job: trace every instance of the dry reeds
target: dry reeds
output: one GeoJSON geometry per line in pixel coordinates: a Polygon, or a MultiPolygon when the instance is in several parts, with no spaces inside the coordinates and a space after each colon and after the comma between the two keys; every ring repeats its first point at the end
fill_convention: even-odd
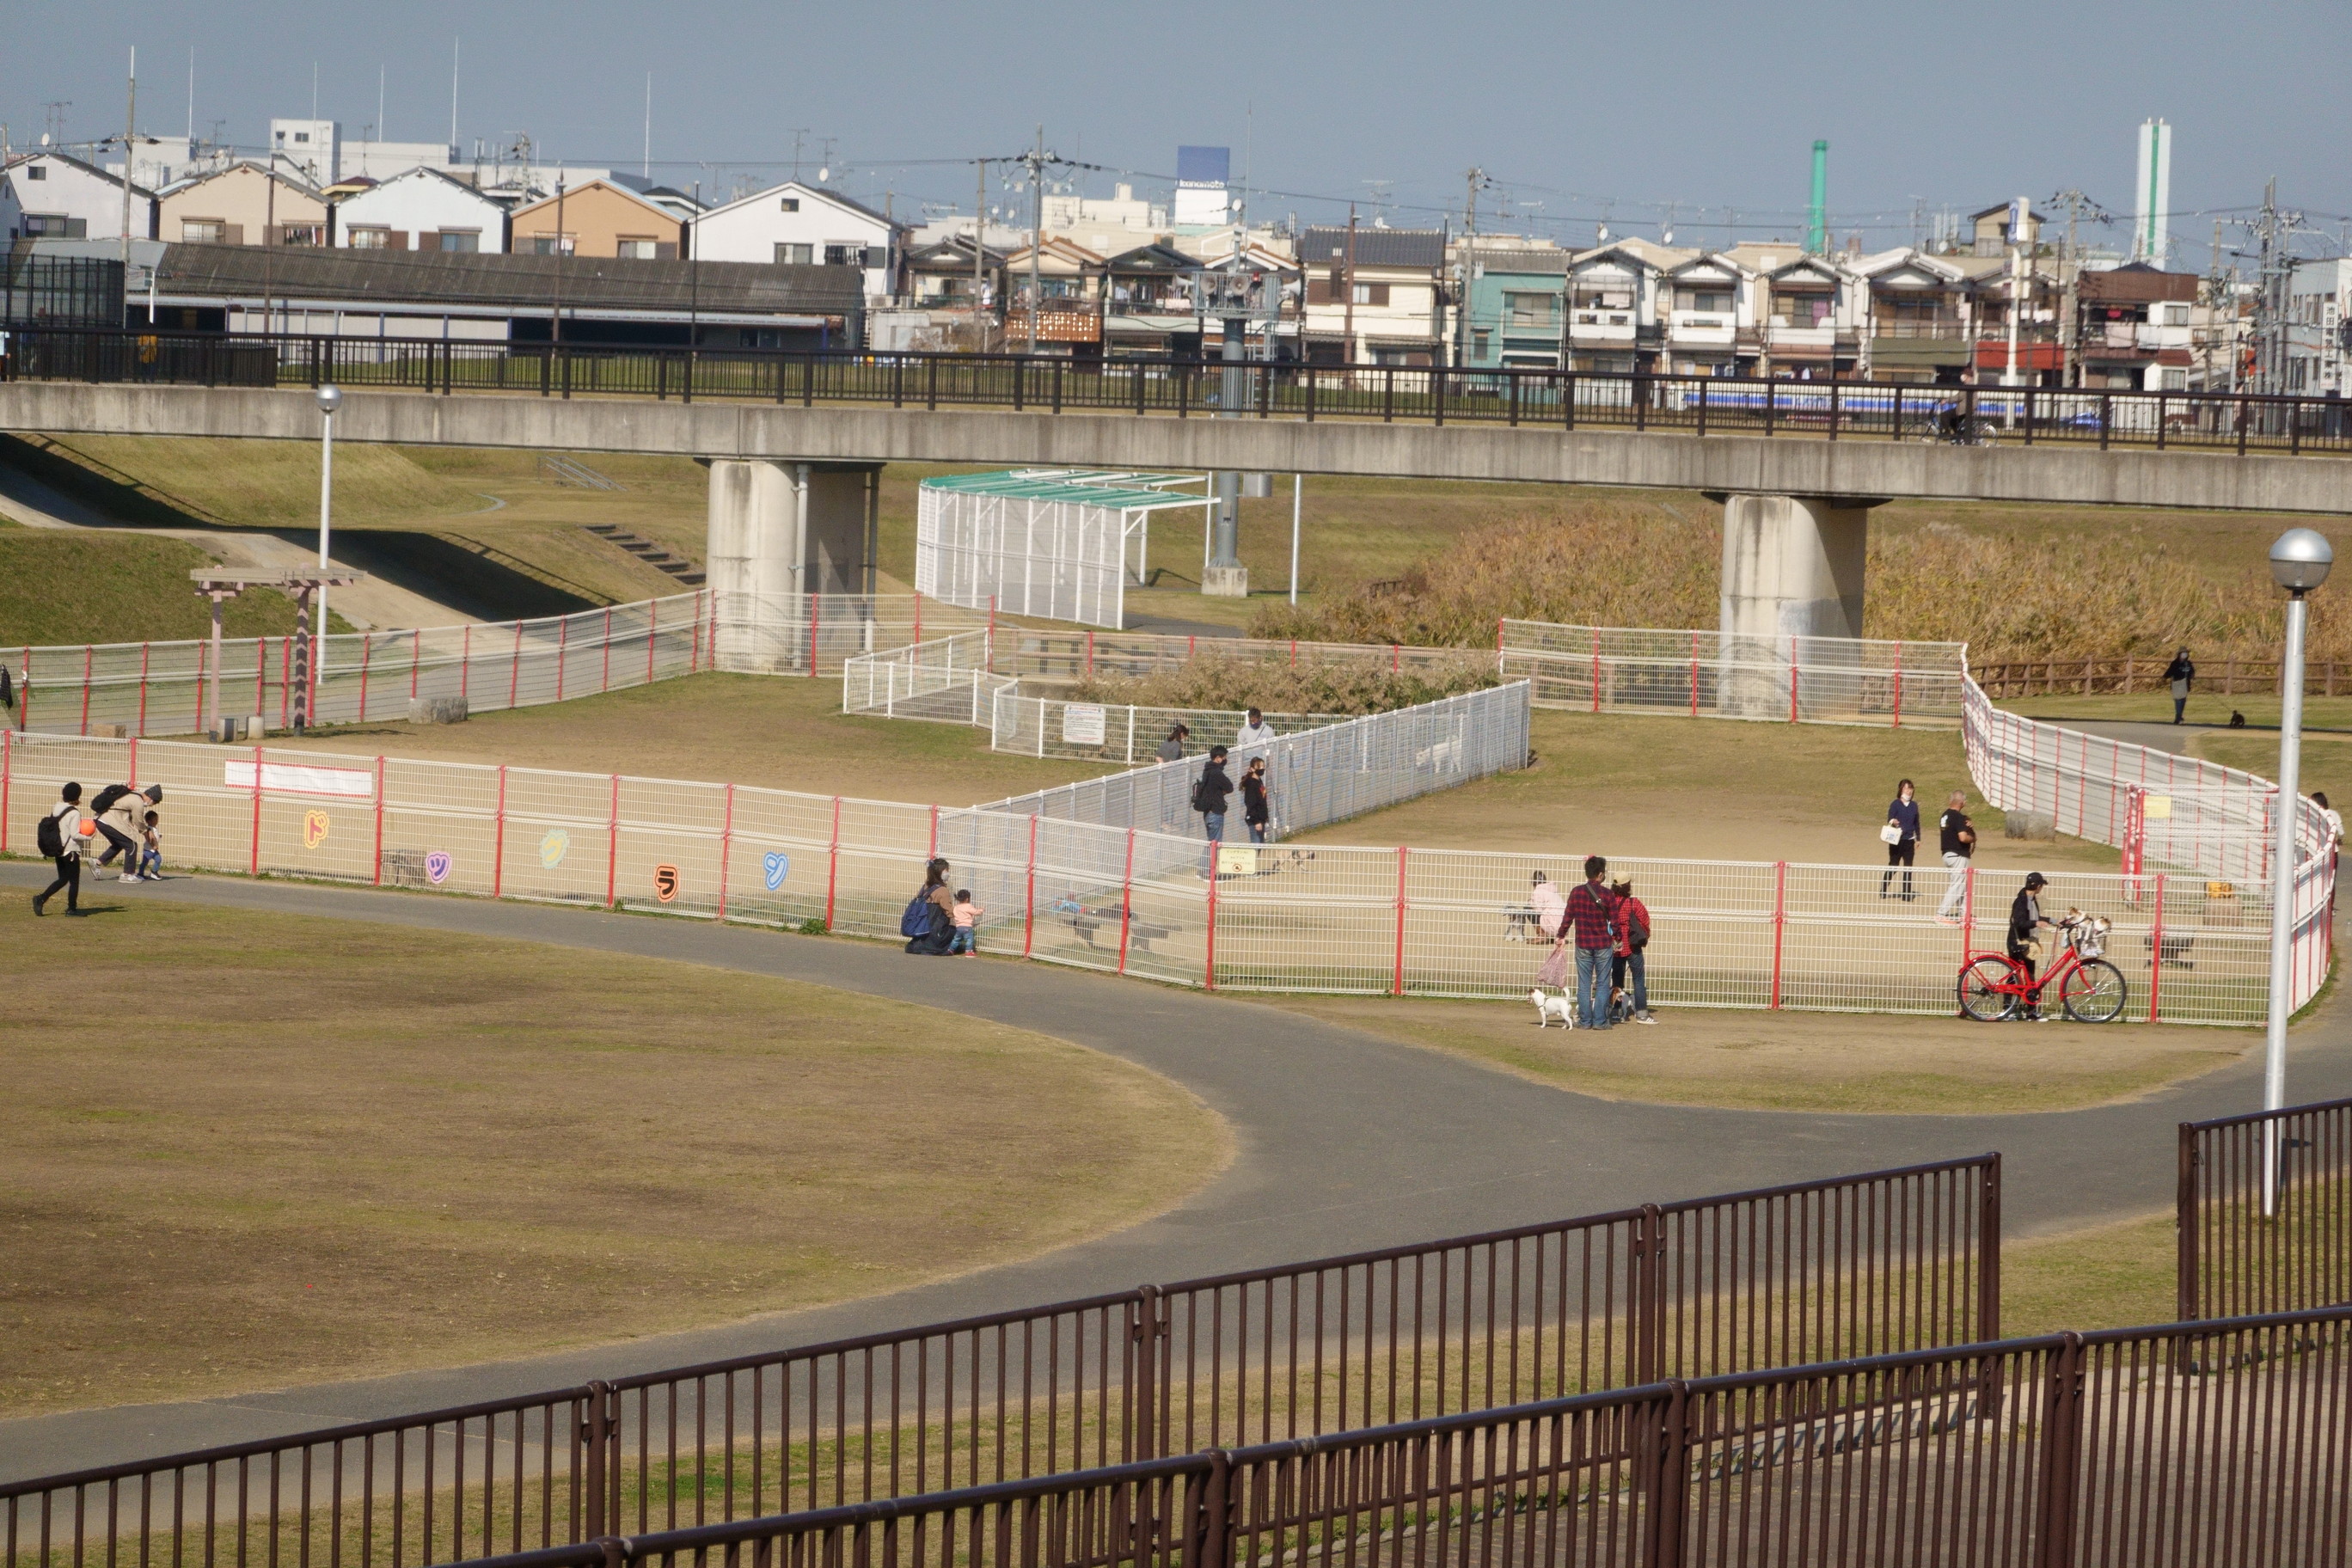
{"type": "Polygon", "coordinates": [[[1394,670],[1377,656],[1292,668],[1286,660],[1245,659],[1206,650],[1179,668],[1139,677],[1093,679],[1072,688],[1071,700],[1175,709],[1237,710],[1255,706],[1267,712],[1353,716],[1392,710],[1495,685],[1495,660],[1488,653],[1465,654],[1459,659],[1394,670]]]}

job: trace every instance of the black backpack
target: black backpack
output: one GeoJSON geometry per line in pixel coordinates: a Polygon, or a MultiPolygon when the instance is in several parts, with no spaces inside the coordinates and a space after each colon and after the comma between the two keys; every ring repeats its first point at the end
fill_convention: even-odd
{"type": "Polygon", "coordinates": [[[100,790],[91,802],[89,810],[93,816],[101,816],[113,807],[118,802],[134,792],[128,784],[119,784],[106,786],[100,790]]]}
{"type": "Polygon", "coordinates": [[[37,848],[39,856],[53,858],[62,856],[66,850],[58,818],[53,814],[41,817],[37,827],[37,848]]]}

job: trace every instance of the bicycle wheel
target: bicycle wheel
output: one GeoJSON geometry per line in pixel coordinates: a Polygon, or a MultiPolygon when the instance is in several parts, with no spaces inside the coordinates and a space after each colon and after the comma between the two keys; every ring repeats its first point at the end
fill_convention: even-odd
{"type": "Polygon", "coordinates": [[[2077,1022],[2099,1024],[2114,1021],[2122,1012],[2127,998],[2127,984],[2114,964],[2102,959],[2091,959],[2068,973],[2062,983],[2062,999],[2067,1016],[2077,1022]]]}
{"type": "Polygon", "coordinates": [[[2013,982],[2019,973],[2011,963],[1994,954],[1982,954],[1972,960],[1959,973],[1957,989],[1960,1008],[1969,1017],[1984,1022],[2000,1021],[2012,1015],[2019,1003],[2016,994],[2003,992],[1998,988],[2013,982]]]}

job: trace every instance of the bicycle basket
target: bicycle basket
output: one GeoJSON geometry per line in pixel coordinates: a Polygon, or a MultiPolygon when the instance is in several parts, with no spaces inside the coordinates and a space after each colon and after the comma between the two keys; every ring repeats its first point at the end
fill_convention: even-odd
{"type": "Polygon", "coordinates": [[[2112,922],[2105,917],[2089,916],[2084,918],[2068,935],[2075,953],[2084,960],[2103,956],[2106,937],[2112,922]]]}

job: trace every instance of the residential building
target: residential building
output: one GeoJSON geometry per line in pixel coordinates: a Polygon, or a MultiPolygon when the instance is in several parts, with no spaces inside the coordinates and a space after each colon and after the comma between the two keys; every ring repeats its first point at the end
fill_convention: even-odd
{"type": "MultiPolygon", "coordinates": [[[[1972,254],[1981,258],[2006,257],[2010,247],[2009,226],[2011,205],[2004,203],[1969,215],[1967,221],[1970,226],[1972,254]]],[[[2023,247],[2029,255],[2038,248],[2045,219],[2028,206],[2022,239],[2023,247]]]]}
{"type": "Polygon", "coordinates": [[[1034,305],[1036,320],[1034,336],[1037,353],[1066,353],[1077,358],[1099,358],[1102,351],[1106,258],[1065,237],[1047,235],[1033,247],[1025,244],[1006,257],[1003,263],[1004,295],[1003,342],[1007,349],[1026,351],[1032,339],[1031,315],[1034,305]]]}
{"type": "Polygon", "coordinates": [[[240,162],[166,188],[157,195],[156,237],[172,243],[304,247],[325,247],[330,239],[330,207],[321,193],[300,180],[255,163],[240,162]]]}
{"type": "Polygon", "coordinates": [[[2352,358],[2352,258],[2337,257],[2297,263],[2289,279],[2285,376],[2287,392],[2305,395],[2343,396],[2347,390],[2347,358],[2352,358]]]}
{"type": "Polygon", "coordinates": [[[1167,243],[1155,242],[1116,255],[1104,262],[1104,352],[1109,355],[1198,357],[1202,352],[1207,325],[1198,280],[1203,268],[1198,259],[1167,243]]]}
{"type": "Polygon", "coordinates": [[[1658,368],[1675,374],[1720,376],[1753,374],[1758,357],[1756,274],[1727,253],[1704,252],[1664,268],[1655,289],[1661,331],[1658,368]]]}
{"type": "Polygon", "coordinates": [[[600,178],[514,209],[509,222],[509,249],[514,253],[653,260],[678,258],[685,226],[672,212],[616,184],[600,178]]]}
{"type": "Polygon", "coordinates": [[[1859,291],[1863,330],[1858,336],[1856,373],[1867,379],[1960,384],[1971,367],[1975,330],[1975,280],[1958,260],[1905,247],[1858,258],[1846,268],[1859,291]]]}
{"type": "Polygon", "coordinates": [[[1112,198],[1091,198],[1073,194],[1045,194],[1041,200],[1044,232],[1066,236],[1100,255],[1108,256],[1166,236],[1171,226],[1168,207],[1136,196],[1132,184],[1116,184],[1112,198]]]}
{"type": "Polygon", "coordinates": [[[352,338],[417,338],[526,342],[548,342],[560,312],[564,342],[697,345],[712,348],[825,348],[862,342],[863,289],[855,269],[483,253],[300,248],[263,254],[258,247],[174,245],[163,247],[153,287],[158,321],[189,330],[238,332],[269,330],[352,338]]]}
{"type": "Polygon", "coordinates": [[[992,310],[1003,297],[1005,252],[983,245],[976,258],[974,239],[968,234],[962,234],[908,247],[903,258],[904,295],[910,306],[929,310],[971,310],[975,303],[992,310]]]}
{"type": "Polygon", "coordinates": [[[0,237],[12,243],[25,236],[24,212],[16,192],[15,177],[9,165],[0,164],[0,237]]]}
{"type": "Polygon", "coordinates": [[[506,251],[508,212],[499,203],[437,168],[415,167],[345,197],[336,205],[334,244],[348,248],[499,253],[506,251]]]}
{"type": "Polygon", "coordinates": [[[1674,250],[1637,239],[1625,238],[1577,255],[1567,273],[1569,369],[1623,374],[1655,370],[1664,335],[1660,322],[1659,285],[1667,268],[1691,258],[1692,252],[1674,250]]]}
{"type": "MultiPolygon", "coordinates": [[[[19,210],[10,237],[121,238],[124,205],[121,176],[62,153],[42,151],[13,159],[5,165],[19,210]]],[[[131,188],[131,231],[134,237],[152,237],[156,219],[154,195],[135,183],[131,188]]]]}
{"type": "Polygon", "coordinates": [[[864,270],[868,303],[883,303],[897,291],[897,264],[906,226],[835,191],[793,181],[709,209],[692,222],[692,252],[703,259],[777,265],[854,266],[864,270]]]}
{"type": "Polygon", "coordinates": [[[1477,368],[1555,369],[1560,364],[1565,315],[1565,280],[1571,256],[1564,249],[1511,237],[1481,243],[1473,254],[1467,310],[1469,352],[1464,363],[1477,368]]]}
{"type": "Polygon", "coordinates": [[[1759,374],[1822,380],[1854,371],[1857,363],[1856,298],[1867,292],[1832,259],[1817,256],[1801,256],[1762,274],[1760,279],[1759,374]]]}
{"type": "Polygon", "coordinates": [[[1305,322],[1306,357],[1310,363],[1431,365],[1442,363],[1449,334],[1444,314],[1446,302],[1447,237],[1443,230],[1412,230],[1360,226],[1307,228],[1298,245],[1298,261],[1306,279],[1305,322]]]}
{"type": "Polygon", "coordinates": [[[2106,269],[2083,271],[2074,280],[2075,309],[2072,334],[2074,385],[2142,390],[2186,390],[2192,363],[2192,319],[2203,280],[2194,273],[2166,272],[2146,263],[2133,263],[2106,269]]]}
{"type": "Polygon", "coordinates": [[[323,188],[341,180],[341,124],[331,120],[273,118],[270,122],[268,150],[278,164],[315,188],[323,188]]]}

